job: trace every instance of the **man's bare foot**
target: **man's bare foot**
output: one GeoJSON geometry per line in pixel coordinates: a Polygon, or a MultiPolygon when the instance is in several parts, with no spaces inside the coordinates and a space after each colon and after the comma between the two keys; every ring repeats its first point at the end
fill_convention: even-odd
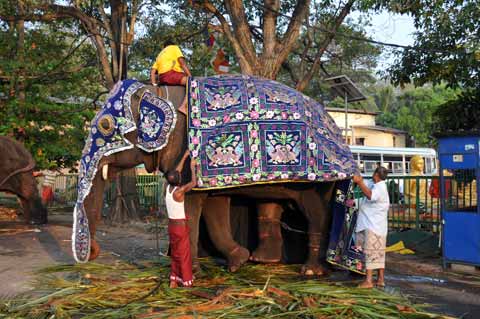
{"type": "Polygon", "coordinates": [[[376,286],[380,288],[384,288],[385,286],[385,282],[382,280],[377,280],[376,285],[376,286]]]}
{"type": "Polygon", "coordinates": [[[178,288],[178,284],[175,280],[171,280],[170,283],[169,287],[172,288],[178,288]]]}
{"type": "Polygon", "coordinates": [[[363,282],[357,286],[357,288],[368,289],[372,289],[374,287],[373,283],[368,281],[365,281],[363,282]]]}

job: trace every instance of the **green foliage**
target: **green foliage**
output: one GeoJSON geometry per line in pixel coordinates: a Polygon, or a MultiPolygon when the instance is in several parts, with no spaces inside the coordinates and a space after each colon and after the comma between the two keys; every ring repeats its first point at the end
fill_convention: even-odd
{"type": "Polygon", "coordinates": [[[468,132],[478,134],[480,131],[480,91],[474,91],[470,90],[462,93],[458,98],[447,102],[439,107],[434,114],[435,124],[435,133],[440,134],[454,135],[457,134],[464,134],[468,132]]]}
{"type": "MultiPolygon", "coordinates": [[[[206,32],[211,19],[206,17],[200,12],[194,9],[190,6],[178,1],[161,1],[169,5],[160,8],[154,7],[149,11],[149,15],[142,18],[141,22],[145,32],[137,36],[133,44],[129,58],[129,76],[134,76],[140,79],[145,80],[149,79],[149,72],[158,54],[164,47],[164,42],[168,39],[172,40],[181,47],[193,76],[215,75],[211,62],[215,56],[218,48],[222,48],[228,57],[233,57],[233,51],[228,41],[216,32],[215,48],[208,48],[205,43],[206,37],[206,32]]],[[[230,59],[232,66],[230,72],[238,72],[239,69],[234,60],[230,59]]]]}
{"type": "Polygon", "coordinates": [[[480,6],[478,0],[468,0],[464,1],[450,0],[433,1],[425,0],[415,0],[411,1],[401,1],[397,9],[401,12],[411,14],[415,21],[415,25],[418,30],[415,34],[415,49],[398,52],[397,63],[391,67],[390,72],[395,83],[400,84],[408,83],[412,80],[415,85],[422,85],[429,82],[434,84],[445,83],[453,87],[473,87],[480,88],[480,42],[479,38],[480,22],[480,6]]]}
{"type": "Polygon", "coordinates": [[[97,70],[95,53],[87,40],[82,38],[77,39],[79,30],[65,23],[54,26],[42,24],[26,24],[24,47],[24,62],[20,63],[20,53],[17,44],[18,31],[14,28],[4,25],[0,30],[0,56],[9,58],[0,60],[0,88],[2,93],[0,97],[0,135],[11,136],[23,142],[36,160],[38,168],[45,168],[53,164],[59,167],[73,168],[80,157],[86,133],[84,129],[93,115],[91,100],[101,88],[99,74],[97,70]],[[26,98],[21,97],[22,92],[26,98]]]}
{"type": "Polygon", "coordinates": [[[46,168],[53,164],[59,167],[73,167],[80,157],[85,137],[85,124],[93,117],[93,111],[84,110],[77,105],[65,104],[57,104],[50,101],[46,101],[39,99],[34,99],[26,101],[22,106],[15,99],[1,105],[0,115],[2,119],[0,126],[0,135],[7,135],[12,136],[22,141],[33,156],[36,161],[38,168],[46,168]]]}
{"type": "MultiPolygon", "coordinates": [[[[413,137],[416,146],[433,146],[435,142],[432,137],[434,132],[435,121],[434,114],[445,102],[456,98],[458,91],[446,88],[444,84],[440,86],[429,86],[418,88],[414,88],[410,87],[396,94],[395,98],[377,119],[378,124],[384,126],[397,128],[406,131],[409,135],[413,137]]],[[[385,90],[392,90],[384,88],[380,90],[379,95],[385,94],[385,90]]],[[[379,97],[377,101],[382,101],[379,97]]]]}
{"type": "MultiPolygon", "coordinates": [[[[346,37],[337,37],[329,47],[327,51],[324,55],[321,71],[314,75],[304,93],[311,97],[321,100],[328,98],[330,91],[329,87],[325,84],[324,79],[335,75],[345,74],[350,77],[353,81],[359,85],[364,93],[373,93],[372,86],[376,81],[374,71],[377,66],[377,62],[382,52],[381,48],[373,45],[367,42],[352,40],[346,37]]],[[[279,75],[278,80],[291,86],[295,87],[295,83],[289,73],[297,74],[302,65],[302,60],[301,55],[305,54],[303,44],[306,40],[307,34],[303,33],[299,41],[299,47],[289,56],[288,60],[291,70],[283,69],[279,75]]],[[[366,22],[356,22],[352,20],[348,20],[339,29],[339,33],[367,39],[369,38],[365,29],[366,22]]],[[[375,110],[375,105],[372,100],[366,102],[358,103],[353,107],[371,110],[375,110]]],[[[323,32],[316,32],[314,40],[317,48],[324,41],[326,34],[323,32]]],[[[315,49],[311,48],[307,53],[307,59],[311,60],[315,53],[315,49]]],[[[303,64],[308,68],[310,63],[303,64]]]]}

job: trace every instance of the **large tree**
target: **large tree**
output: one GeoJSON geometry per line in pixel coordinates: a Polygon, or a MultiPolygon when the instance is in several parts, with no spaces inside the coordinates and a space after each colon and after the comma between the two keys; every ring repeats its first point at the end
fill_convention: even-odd
{"type": "Polygon", "coordinates": [[[116,81],[126,78],[127,70],[127,56],[128,49],[134,37],[136,21],[142,4],[140,0],[127,1],[123,0],[66,1],[26,0],[12,0],[4,3],[0,8],[0,19],[9,23],[25,21],[34,21],[50,23],[58,23],[58,21],[69,20],[79,25],[79,33],[86,34],[96,49],[99,67],[103,76],[104,84],[108,89],[112,88],[116,81]]]}
{"type": "Polygon", "coordinates": [[[93,107],[92,103],[99,88],[97,84],[100,78],[95,63],[95,54],[90,45],[86,44],[85,38],[75,39],[75,34],[67,25],[62,31],[47,25],[18,29],[18,23],[0,23],[0,56],[7,58],[0,60],[0,90],[3,94],[0,99],[0,135],[8,135],[22,141],[32,153],[40,169],[54,164],[59,167],[73,167],[79,157],[84,139],[84,124],[93,114],[93,107]]]}
{"type": "MultiPolygon", "coordinates": [[[[96,65],[102,77],[102,81],[96,80],[91,82],[103,84],[107,89],[111,89],[117,81],[127,77],[127,65],[128,49],[134,37],[136,21],[142,5],[140,0],[127,1],[123,0],[102,0],[84,1],[80,0],[58,1],[34,0],[13,0],[0,3],[0,19],[10,25],[16,25],[17,41],[23,43],[25,20],[33,23],[32,29],[36,28],[36,23],[50,27],[60,33],[67,28],[75,30],[75,37],[85,37],[90,40],[96,53],[96,65]]],[[[118,193],[122,200],[116,202],[114,213],[123,216],[137,216],[138,200],[136,194],[135,178],[125,177],[126,183],[117,183],[118,193]],[[125,187],[133,190],[126,199],[125,187]]],[[[41,122],[40,130],[45,133],[45,127],[54,135],[66,130],[60,125],[62,117],[76,124],[75,128],[83,133],[87,117],[80,121],[73,121],[79,114],[66,109],[59,111],[60,115],[41,122]]],[[[25,69],[22,62],[25,58],[24,50],[17,44],[15,63],[17,84],[17,91],[24,92],[23,88],[27,78],[25,69]]],[[[70,144],[74,149],[60,149],[64,151],[64,157],[69,156],[69,162],[61,162],[62,166],[68,164],[73,165],[74,160],[78,160],[81,146],[77,144],[70,144]]],[[[87,92],[75,94],[74,90],[66,90],[69,99],[78,100],[85,100],[87,92]]],[[[33,137],[30,144],[32,151],[42,140],[43,133],[37,136],[27,135],[33,137]]],[[[53,147],[57,150],[61,143],[57,140],[50,139],[50,144],[45,146],[53,147]]],[[[22,95],[18,94],[9,105],[22,101],[22,95]]],[[[68,63],[66,59],[60,61],[60,71],[64,70],[63,65],[68,63]]],[[[50,161],[59,161],[53,154],[48,153],[50,161]]],[[[85,70],[80,62],[77,72],[82,74],[85,70]]],[[[36,151],[37,159],[46,152],[36,151]]],[[[52,74],[47,73],[42,75],[50,79],[52,74]]],[[[47,109],[50,104],[46,103],[42,108],[47,109]]],[[[135,176],[134,170],[126,174],[135,176]]],[[[48,63],[56,63],[51,59],[47,58],[48,63]]],[[[20,131],[25,133],[25,124],[20,131]]],[[[15,108],[13,117],[15,119],[15,108]]]]}
{"type": "Polygon", "coordinates": [[[314,48],[315,52],[308,66],[304,67],[296,77],[296,88],[303,91],[311,79],[320,69],[323,55],[334,38],[336,32],[352,9],[356,0],[337,1],[339,2],[302,0],[294,1],[266,0],[262,2],[256,1],[227,0],[223,1],[210,1],[192,1],[193,6],[206,12],[215,18],[221,26],[225,36],[232,46],[242,73],[258,75],[268,78],[275,79],[289,56],[299,45],[298,41],[302,33],[313,34],[312,30],[323,29],[325,34],[321,43],[316,42],[311,36],[307,37],[312,41],[305,43],[304,52],[314,48]]]}
{"type": "Polygon", "coordinates": [[[397,63],[390,68],[393,81],[398,84],[406,84],[412,81],[416,85],[422,85],[426,83],[446,83],[450,86],[457,87],[467,87],[480,88],[480,4],[478,0],[467,0],[463,1],[451,0],[439,0],[435,1],[423,0],[410,0],[406,1],[399,1],[396,10],[401,13],[408,13],[413,17],[416,29],[414,46],[399,51],[397,63]]]}

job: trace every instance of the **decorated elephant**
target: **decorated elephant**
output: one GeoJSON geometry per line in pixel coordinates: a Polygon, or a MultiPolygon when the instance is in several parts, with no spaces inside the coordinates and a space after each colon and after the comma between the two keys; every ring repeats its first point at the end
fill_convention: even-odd
{"type": "Polygon", "coordinates": [[[343,143],[340,131],[321,105],[298,92],[276,82],[252,77],[231,76],[191,79],[188,89],[188,116],[176,111],[186,95],[184,87],[150,87],[133,80],[127,80],[117,83],[104,107],[92,121],[90,134],[83,152],[79,180],[79,194],[74,213],[74,227],[72,237],[72,247],[76,261],[83,262],[97,258],[100,249],[95,239],[96,226],[100,219],[105,181],[123,170],[143,163],[148,172],[167,172],[173,169],[187,148],[197,160],[198,187],[186,197],[186,211],[190,226],[192,258],[197,258],[200,216],[205,220],[209,236],[215,247],[226,259],[230,270],[235,271],[249,259],[259,262],[280,262],[282,254],[282,239],[280,221],[285,203],[293,204],[308,220],[308,255],[302,272],[306,274],[324,274],[320,261],[325,255],[328,233],[331,217],[328,206],[334,190],[336,181],[348,179],[356,169],[349,148],[343,143]],[[258,214],[259,246],[251,253],[235,241],[230,230],[230,204],[232,196],[240,196],[256,201],[258,214]],[[161,124],[152,127],[153,122],[161,124]]]}
{"type": "Polygon", "coordinates": [[[35,224],[43,224],[47,223],[47,210],[42,204],[38,191],[33,171],[35,167],[35,162],[30,154],[22,144],[10,138],[4,136],[0,136],[0,191],[8,192],[17,195],[20,199],[23,210],[25,220],[30,223],[35,224]]]}

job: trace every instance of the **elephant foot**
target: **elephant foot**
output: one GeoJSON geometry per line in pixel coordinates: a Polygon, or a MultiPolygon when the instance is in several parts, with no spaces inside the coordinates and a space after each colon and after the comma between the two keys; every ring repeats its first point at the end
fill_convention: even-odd
{"type": "Polygon", "coordinates": [[[327,271],[322,265],[318,264],[305,264],[306,265],[303,265],[300,274],[301,272],[301,275],[310,277],[311,276],[323,276],[327,275],[328,272],[327,271]]]}
{"type": "Polygon", "coordinates": [[[99,244],[93,239],[92,238],[91,243],[90,252],[89,261],[93,261],[94,260],[99,256],[101,250],[99,244]]]}
{"type": "Polygon", "coordinates": [[[229,253],[228,260],[228,268],[230,272],[236,272],[242,265],[248,261],[250,254],[248,250],[238,245],[229,253]]]}
{"type": "Polygon", "coordinates": [[[272,237],[267,240],[262,241],[259,246],[252,254],[250,258],[251,261],[262,263],[277,263],[281,261],[282,253],[282,248],[283,242],[281,238],[274,238],[272,237]]]}

